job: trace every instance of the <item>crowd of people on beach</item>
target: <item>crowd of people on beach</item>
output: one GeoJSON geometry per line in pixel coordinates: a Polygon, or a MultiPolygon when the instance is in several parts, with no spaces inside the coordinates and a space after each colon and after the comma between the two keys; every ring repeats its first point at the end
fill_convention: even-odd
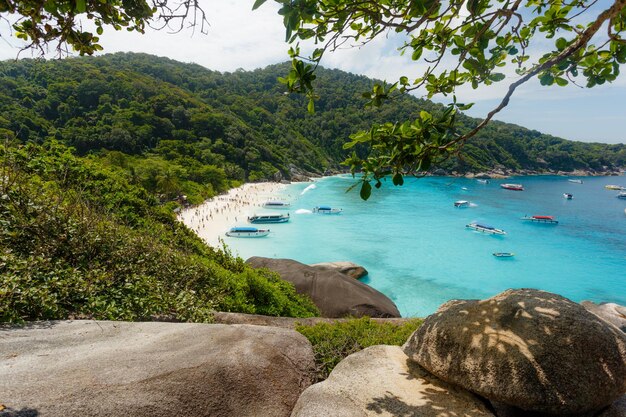
{"type": "Polygon", "coordinates": [[[218,244],[225,231],[239,223],[247,222],[247,217],[269,200],[281,199],[276,193],[284,189],[285,185],[274,183],[249,183],[231,190],[226,194],[220,195],[210,199],[199,205],[190,207],[180,211],[177,218],[209,244],[214,245],[218,244]]]}

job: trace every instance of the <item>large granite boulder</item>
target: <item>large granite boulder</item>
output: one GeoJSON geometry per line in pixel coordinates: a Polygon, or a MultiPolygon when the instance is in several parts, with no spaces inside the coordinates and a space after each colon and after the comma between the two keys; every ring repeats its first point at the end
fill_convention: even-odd
{"type": "Polygon", "coordinates": [[[348,316],[391,317],[401,317],[395,304],[385,295],[374,289],[341,273],[331,270],[320,270],[290,259],[276,259],[260,257],[252,257],[245,262],[255,268],[266,268],[278,273],[282,279],[292,283],[298,293],[308,295],[320,310],[322,316],[336,318],[348,316]]]}
{"type": "Polygon", "coordinates": [[[328,262],[312,264],[309,266],[316,268],[320,270],[333,270],[349,276],[355,279],[359,279],[367,275],[368,275],[368,271],[363,267],[357,264],[351,262],[345,261],[338,261],[336,262],[328,262]]]}
{"type": "Polygon", "coordinates": [[[561,296],[537,290],[522,289],[506,291],[487,300],[455,301],[446,303],[413,334],[405,346],[405,351],[411,359],[442,379],[459,385],[489,399],[510,415],[528,415],[532,412],[549,414],[586,415],[609,405],[626,391],[626,335],[577,304],[561,296]]]}
{"type": "Polygon", "coordinates": [[[408,359],[399,346],[371,346],[349,356],[339,363],[325,381],[311,386],[304,391],[293,410],[292,417],[319,417],[323,416],[344,417],[388,416],[425,417],[459,416],[466,417],[494,417],[477,397],[467,391],[446,383],[428,373],[418,365],[408,359]]]}
{"type": "Polygon", "coordinates": [[[626,307],[613,303],[601,303],[597,304],[590,301],[581,301],[582,306],[602,319],[614,325],[624,332],[626,333],[626,307]]]}
{"type": "Polygon", "coordinates": [[[288,416],[302,391],[312,382],[310,371],[314,366],[313,351],[307,339],[293,330],[254,326],[177,323],[146,323],[75,321],[71,322],[57,322],[21,328],[1,328],[0,333],[0,401],[7,409],[0,416],[77,417],[255,416],[288,416]]]}

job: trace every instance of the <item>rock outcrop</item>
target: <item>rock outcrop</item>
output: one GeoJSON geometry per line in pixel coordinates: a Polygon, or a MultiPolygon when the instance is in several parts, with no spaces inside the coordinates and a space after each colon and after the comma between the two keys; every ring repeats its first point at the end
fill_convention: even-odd
{"type": "Polygon", "coordinates": [[[349,316],[359,317],[363,316],[376,317],[401,317],[395,304],[385,295],[370,287],[341,273],[330,270],[322,270],[288,259],[277,259],[258,257],[252,257],[245,262],[256,268],[266,268],[278,273],[282,279],[292,283],[298,293],[308,295],[319,309],[323,317],[339,318],[349,316]]]}
{"type": "Polygon", "coordinates": [[[256,326],[177,323],[146,323],[74,321],[45,323],[19,328],[2,327],[0,341],[0,401],[6,408],[5,415],[24,416],[102,417],[257,416],[288,416],[301,393],[312,381],[310,371],[314,365],[312,348],[306,338],[292,330],[256,326]]]}
{"type": "Polygon", "coordinates": [[[327,380],[311,386],[303,392],[292,413],[292,417],[319,417],[323,416],[344,417],[389,416],[433,417],[448,416],[479,417],[493,417],[493,415],[477,397],[467,391],[448,384],[429,374],[418,365],[410,362],[399,346],[373,346],[349,356],[339,363],[331,373],[327,380]]]}
{"type": "Polygon", "coordinates": [[[584,415],[602,410],[626,392],[626,335],[577,304],[561,296],[537,290],[509,290],[487,300],[455,301],[446,303],[413,334],[405,346],[405,351],[410,358],[441,379],[458,385],[489,399],[508,415],[538,413],[554,415],[584,415]]]}
{"type": "Polygon", "coordinates": [[[624,332],[626,333],[626,307],[613,303],[603,303],[597,304],[590,301],[582,301],[581,305],[589,311],[604,320],[614,325],[624,332]]]}
{"type": "Polygon", "coordinates": [[[344,274],[350,277],[355,279],[359,279],[367,275],[368,275],[368,271],[363,267],[357,264],[351,262],[345,261],[339,261],[335,262],[329,262],[312,264],[309,266],[316,268],[320,270],[333,270],[344,274]]]}

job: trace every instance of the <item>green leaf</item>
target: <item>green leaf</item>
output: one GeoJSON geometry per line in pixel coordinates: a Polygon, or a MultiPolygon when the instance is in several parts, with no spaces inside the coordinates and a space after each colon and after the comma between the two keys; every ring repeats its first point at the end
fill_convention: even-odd
{"type": "Polygon", "coordinates": [[[371,194],[372,188],[369,182],[368,181],[364,181],[361,186],[360,195],[361,199],[366,200],[368,200],[371,194]]]}
{"type": "Polygon", "coordinates": [[[315,109],[314,100],[311,98],[308,103],[307,109],[310,114],[311,114],[315,113],[315,109]]]}
{"type": "Polygon", "coordinates": [[[401,186],[404,184],[404,180],[402,174],[398,172],[393,176],[392,181],[395,186],[401,186]]]}
{"type": "Polygon", "coordinates": [[[556,44],[557,49],[560,51],[566,48],[567,46],[567,40],[561,37],[562,38],[558,38],[555,44],[556,44]]]}
{"type": "Polygon", "coordinates": [[[253,6],[252,10],[256,10],[258,8],[267,1],[265,0],[256,0],[253,6]]]}
{"type": "Polygon", "coordinates": [[[78,13],[82,13],[86,12],[86,0],[76,0],[76,10],[78,13]]]}
{"type": "Polygon", "coordinates": [[[555,83],[559,86],[566,86],[568,83],[569,82],[565,79],[561,77],[555,77],[554,79],[555,83]]]}

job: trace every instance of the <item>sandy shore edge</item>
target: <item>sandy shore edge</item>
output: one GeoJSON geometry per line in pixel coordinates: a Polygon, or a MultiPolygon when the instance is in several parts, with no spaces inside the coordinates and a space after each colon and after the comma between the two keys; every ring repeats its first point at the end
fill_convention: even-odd
{"type": "Polygon", "coordinates": [[[212,198],[199,205],[180,210],[176,218],[192,230],[210,246],[220,246],[220,239],[224,239],[226,231],[235,226],[251,226],[247,221],[247,217],[256,213],[269,212],[261,207],[268,200],[282,200],[286,198],[280,194],[286,189],[287,184],[268,182],[260,183],[246,183],[239,187],[231,189],[226,193],[212,198]]]}

